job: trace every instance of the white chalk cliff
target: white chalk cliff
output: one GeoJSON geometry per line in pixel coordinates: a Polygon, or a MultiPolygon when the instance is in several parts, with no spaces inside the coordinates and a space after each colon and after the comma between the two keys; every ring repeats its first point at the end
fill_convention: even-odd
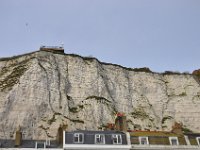
{"type": "Polygon", "coordinates": [[[43,139],[47,137],[52,138],[56,137],[58,127],[63,123],[68,123],[68,130],[79,129],[96,129],[100,128],[108,123],[114,122],[116,112],[124,112],[127,117],[128,128],[132,130],[137,129],[164,130],[170,130],[175,121],[182,123],[185,129],[189,129],[196,132],[200,132],[200,85],[197,79],[192,74],[164,74],[141,71],[110,64],[102,63],[94,58],[86,58],[74,55],[60,54],[42,51],[38,51],[30,54],[9,58],[0,59],[0,138],[13,138],[16,128],[20,125],[23,131],[24,138],[43,139]]]}

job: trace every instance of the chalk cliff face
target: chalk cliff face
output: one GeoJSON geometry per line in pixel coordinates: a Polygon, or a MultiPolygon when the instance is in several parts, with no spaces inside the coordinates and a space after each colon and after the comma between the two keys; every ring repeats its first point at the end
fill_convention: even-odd
{"type": "Polygon", "coordinates": [[[162,74],[147,72],[136,71],[116,65],[101,63],[97,60],[92,58],[84,58],[75,55],[57,54],[50,52],[40,51],[26,55],[12,58],[0,59],[0,138],[12,138],[17,127],[21,126],[24,138],[45,139],[46,137],[55,138],[59,126],[63,123],[68,124],[68,130],[79,129],[96,129],[100,128],[108,123],[114,122],[116,112],[123,112],[127,115],[128,129],[170,130],[175,121],[182,123],[184,128],[192,130],[197,132],[200,131],[200,86],[198,82],[192,75],[186,74],[162,74]]]}

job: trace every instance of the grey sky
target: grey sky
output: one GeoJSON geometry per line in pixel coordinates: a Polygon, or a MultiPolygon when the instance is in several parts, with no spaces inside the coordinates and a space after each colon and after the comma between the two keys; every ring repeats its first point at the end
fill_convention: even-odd
{"type": "Polygon", "coordinates": [[[158,72],[162,72],[166,70],[179,71],[190,71],[200,68],[199,60],[200,56],[200,0],[0,0],[0,57],[11,56],[30,52],[38,49],[42,45],[60,45],[64,43],[65,53],[75,53],[83,56],[87,56],[91,55],[97,58],[101,61],[119,64],[128,67],[148,67],[152,70],[158,72]]]}

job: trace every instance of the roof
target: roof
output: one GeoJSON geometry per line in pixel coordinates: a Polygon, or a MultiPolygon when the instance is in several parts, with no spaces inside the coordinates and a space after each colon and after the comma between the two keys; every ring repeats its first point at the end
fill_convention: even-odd
{"type": "Polygon", "coordinates": [[[121,139],[122,143],[118,145],[127,145],[127,140],[126,135],[127,137],[126,133],[119,131],[108,130],[106,131],[96,131],[80,130],[76,130],[78,131],[74,131],[66,132],[65,130],[65,145],[69,145],[70,144],[75,145],[78,143],[74,141],[74,134],[77,133],[83,134],[83,136],[81,136],[82,142],[77,144],[81,145],[79,144],[85,145],[89,144],[90,145],[99,144],[97,143],[96,142],[96,136],[97,134],[101,134],[102,135],[102,139],[100,140],[104,141],[104,144],[102,145],[116,145],[113,142],[113,134],[117,134],[121,136],[121,139]]]}
{"type": "Polygon", "coordinates": [[[162,136],[166,137],[170,137],[175,136],[176,137],[181,135],[179,135],[171,132],[159,131],[136,131],[138,130],[129,132],[130,134],[130,136],[160,136],[164,137],[162,136]]]}
{"type": "Polygon", "coordinates": [[[102,131],[100,130],[95,131],[91,130],[77,130],[75,131],[65,131],[68,133],[77,133],[92,134],[125,134],[125,133],[121,131],[109,130],[102,131]]]}
{"type": "MultiPolygon", "coordinates": [[[[22,140],[21,146],[18,148],[35,148],[35,144],[36,142],[41,143],[43,143],[47,141],[45,140],[22,140]]],[[[1,139],[0,140],[0,147],[5,148],[14,148],[15,146],[15,140],[1,139]]],[[[59,146],[57,142],[58,141],[51,141],[51,145],[47,147],[54,148],[58,148],[59,146]]]]}
{"type": "Polygon", "coordinates": [[[185,137],[186,136],[188,137],[188,141],[190,144],[191,145],[198,145],[198,143],[196,137],[200,137],[200,133],[191,133],[177,134],[172,132],[158,131],[131,131],[130,133],[131,139],[131,143],[136,145],[140,144],[139,137],[148,137],[149,144],[152,145],[170,145],[170,142],[169,137],[177,137],[180,146],[181,145],[187,145],[187,141],[185,137]]]}
{"type": "Polygon", "coordinates": [[[200,137],[200,133],[185,133],[183,134],[191,137],[200,137]]]}

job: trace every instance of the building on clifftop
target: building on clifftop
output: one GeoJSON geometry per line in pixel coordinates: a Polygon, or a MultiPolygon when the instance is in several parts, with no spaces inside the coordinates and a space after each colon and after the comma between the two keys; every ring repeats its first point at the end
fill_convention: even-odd
{"type": "Polygon", "coordinates": [[[48,51],[53,52],[64,53],[64,47],[62,46],[41,46],[40,49],[40,51],[48,51]]]}

